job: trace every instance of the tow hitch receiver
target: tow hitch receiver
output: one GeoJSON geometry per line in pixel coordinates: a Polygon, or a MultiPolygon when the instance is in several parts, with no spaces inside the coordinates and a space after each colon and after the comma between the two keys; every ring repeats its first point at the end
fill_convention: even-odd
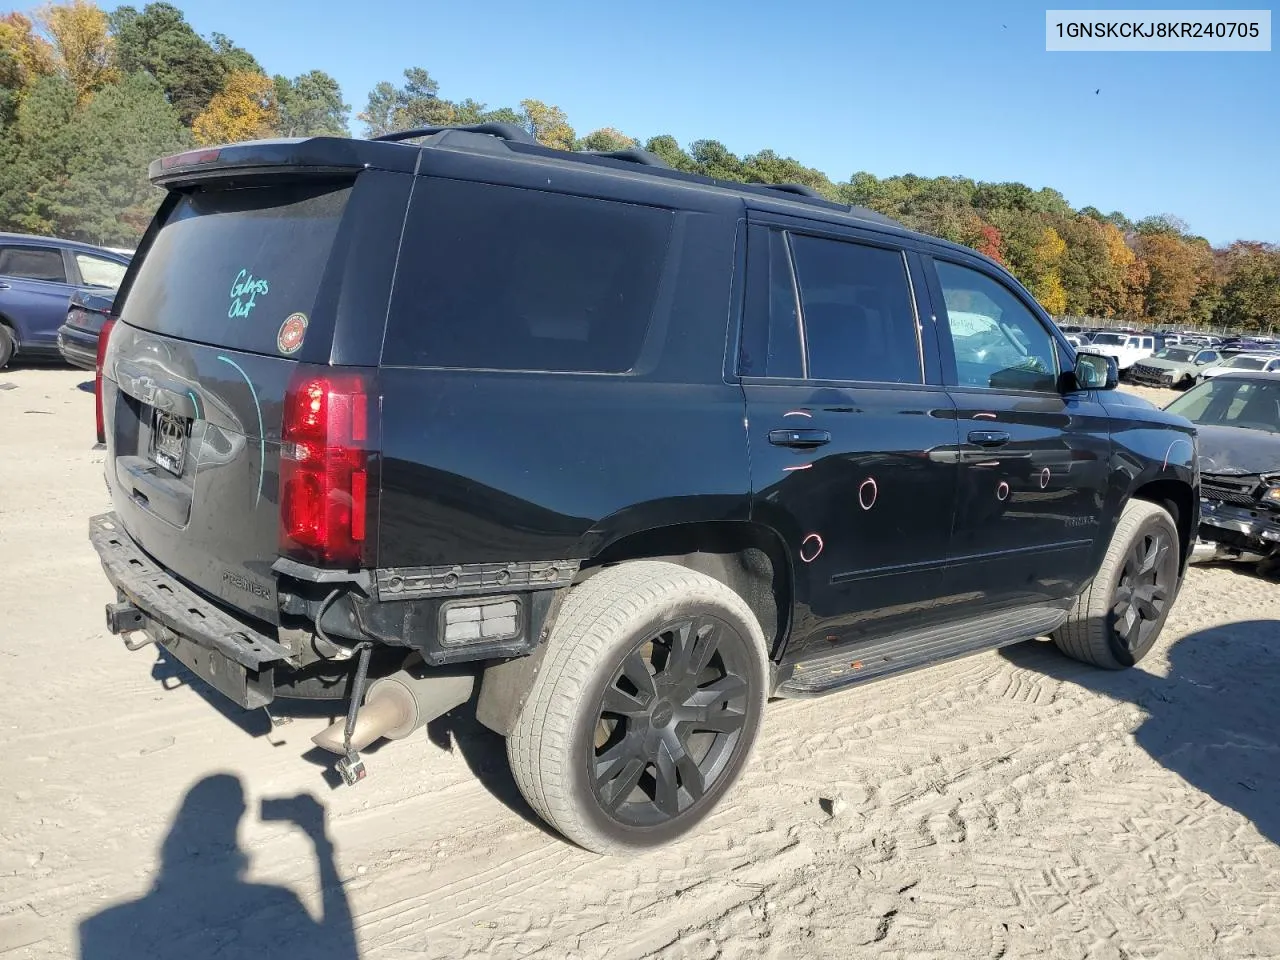
{"type": "Polygon", "coordinates": [[[145,625],[143,613],[132,602],[124,601],[105,605],[107,629],[114,635],[143,629],[145,625]]]}

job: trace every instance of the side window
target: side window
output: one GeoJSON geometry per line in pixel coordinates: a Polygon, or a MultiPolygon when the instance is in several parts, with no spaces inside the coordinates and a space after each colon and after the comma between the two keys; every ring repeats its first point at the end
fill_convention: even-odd
{"type": "Polygon", "coordinates": [[[384,348],[386,364],[481,369],[624,373],[634,368],[650,326],[674,220],[673,212],[655,207],[471,182],[422,179],[417,187],[406,229],[384,348]]]}
{"type": "Polygon", "coordinates": [[[22,246],[11,247],[0,247],[0,275],[24,279],[38,280],[65,283],[67,278],[61,250],[53,248],[22,246]]]}
{"type": "Polygon", "coordinates": [[[791,378],[801,378],[804,374],[796,293],[785,236],[781,232],[758,226],[752,228],[748,238],[747,291],[739,371],[744,376],[791,378]]]}
{"type": "Polygon", "coordinates": [[[1218,360],[1218,355],[1216,351],[1203,351],[1197,358],[1199,363],[1210,363],[1218,360]]]}
{"type": "Polygon", "coordinates": [[[954,349],[959,384],[1004,390],[1023,390],[1056,392],[1058,369],[1053,338],[1037,318],[1007,287],[979,271],[942,260],[934,260],[945,301],[949,330],[954,349]]]}
{"type": "Polygon", "coordinates": [[[120,284],[126,271],[126,266],[110,260],[83,253],[76,253],[75,257],[81,278],[86,285],[116,289],[120,284]]]}
{"type": "Polygon", "coordinates": [[[800,297],[809,376],[814,379],[873,382],[923,383],[917,322],[910,291],[905,258],[901,252],[857,243],[793,235],[792,246],[800,297]]]}

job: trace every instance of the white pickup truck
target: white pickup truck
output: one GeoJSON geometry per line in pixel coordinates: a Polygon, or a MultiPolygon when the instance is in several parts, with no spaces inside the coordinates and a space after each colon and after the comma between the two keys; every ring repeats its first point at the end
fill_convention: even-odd
{"type": "Polygon", "coordinates": [[[1156,337],[1150,334],[1137,334],[1102,332],[1094,335],[1091,342],[1081,347],[1078,352],[1084,352],[1109,356],[1115,358],[1122,373],[1130,369],[1137,361],[1152,356],[1158,348],[1156,337]]]}

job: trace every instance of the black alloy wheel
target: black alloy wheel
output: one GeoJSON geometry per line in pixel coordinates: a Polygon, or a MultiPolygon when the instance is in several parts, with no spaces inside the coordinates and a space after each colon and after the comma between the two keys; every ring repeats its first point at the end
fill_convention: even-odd
{"type": "Polygon", "coordinates": [[[667,624],[626,653],[597,702],[594,744],[587,759],[589,783],[602,813],[628,827],[651,827],[676,819],[700,802],[727,768],[739,742],[749,712],[751,663],[750,642],[719,617],[702,615],[667,624]]]}
{"type": "Polygon", "coordinates": [[[1149,649],[1162,624],[1174,595],[1177,582],[1178,557],[1175,543],[1171,541],[1166,531],[1158,527],[1146,530],[1135,539],[1125,559],[1113,597],[1112,625],[1121,647],[1136,658],[1149,649]]]}

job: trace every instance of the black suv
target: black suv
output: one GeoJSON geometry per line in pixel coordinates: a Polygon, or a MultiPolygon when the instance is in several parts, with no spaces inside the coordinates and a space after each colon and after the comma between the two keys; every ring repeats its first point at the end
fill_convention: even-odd
{"type": "Polygon", "coordinates": [[[351,782],[365,774],[360,750],[381,737],[398,738],[463,703],[505,739],[515,778],[530,804],[565,836],[597,852],[652,847],[685,833],[713,808],[743,769],[769,697],[810,697],[957,656],[1050,634],[1069,655],[1112,669],[1133,665],[1152,647],[1178,591],[1198,522],[1197,434],[1189,421],[1117,392],[1114,360],[1074,354],[1047,314],[1001,266],[969,249],[910,232],[873,212],[828,202],[802,187],[741,185],[675,172],[646,152],[572,153],[541,147],[512,126],[414,130],[376,140],[318,138],[209,148],[155,162],[150,177],[168,191],[120,291],[102,362],[100,404],[114,512],[91,520],[91,539],[118,594],[106,621],[133,648],[154,642],[240,706],[280,711],[279,698],[335,699],[346,718],[316,736],[351,782]]]}

